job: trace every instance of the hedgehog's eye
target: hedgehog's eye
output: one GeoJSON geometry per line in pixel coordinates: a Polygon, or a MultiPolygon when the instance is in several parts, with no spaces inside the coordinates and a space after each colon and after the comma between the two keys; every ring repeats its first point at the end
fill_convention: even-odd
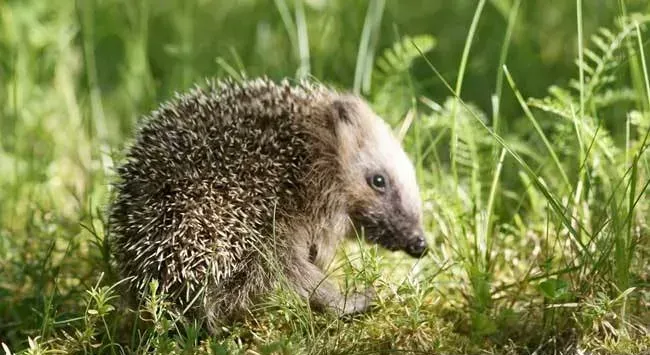
{"type": "Polygon", "coordinates": [[[386,180],[384,176],[380,174],[375,174],[370,177],[369,181],[368,181],[371,187],[380,192],[384,192],[386,185],[386,180]]]}

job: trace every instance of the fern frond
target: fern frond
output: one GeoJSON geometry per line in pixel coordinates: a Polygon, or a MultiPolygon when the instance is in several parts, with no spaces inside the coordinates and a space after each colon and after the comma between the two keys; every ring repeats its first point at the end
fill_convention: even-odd
{"type": "Polygon", "coordinates": [[[394,77],[403,75],[411,66],[414,60],[420,57],[420,52],[425,53],[429,52],[435,47],[436,41],[431,35],[419,35],[414,37],[404,36],[401,41],[394,43],[392,47],[385,50],[381,57],[377,61],[376,66],[378,70],[374,71],[378,80],[389,80],[394,77]]]}
{"type": "MultiPolygon", "coordinates": [[[[615,82],[617,77],[613,72],[621,64],[625,62],[626,52],[627,48],[625,46],[627,40],[635,35],[636,24],[644,24],[650,22],[650,15],[637,16],[633,20],[629,19],[625,19],[618,24],[619,31],[615,33],[606,28],[602,28],[595,34],[591,36],[591,41],[595,48],[585,48],[584,53],[585,55],[582,61],[576,59],[576,65],[585,72],[585,101],[587,106],[598,100],[597,92],[604,87],[615,82]]],[[[576,90],[580,91],[580,86],[578,80],[572,80],[570,86],[576,90]]]]}
{"type": "MultiPolygon", "coordinates": [[[[593,117],[587,116],[583,119],[578,121],[581,131],[581,133],[585,135],[583,139],[588,143],[593,140],[596,151],[601,153],[607,160],[610,164],[615,162],[621,151],[616,145],[609,132],[603,127],[598,128],[595,124],[596,120],[593,117]]],[[[579,107],[576,105],[570,106],[563,102],[560,98],[554,96],[541,99],[529,99],[528,102],[530,106],[563,118],[563,122],[556,122],[555,126],[556,130],[566,132],[568,128],[573,130],[573,119],[578,111],[571,111],[571,107],[579,107]]],[[[575,141],[575,136],[566,135],[563,141],[557,137],[553,144],[562,145],[568,145],[566,140],[575,141]]],[[[561,89],[556,92],[566,92],[561,89]]]]}
{"type": "Polygon", "coordinates": [[[421,56],[420,52],[425,53],[430,51],[435,47],[436,41],[431,35],[420,35],[418,36],[405,36],[391,47],[385,50],[379,58],[377,59],[373,73],[373,97],[374,107],[378,113],[388,118],[398,118],[403,116],[405,112],[409,110],[414,94],[412,84],[408,79],[409,71],[415,60],[421,56]]]}

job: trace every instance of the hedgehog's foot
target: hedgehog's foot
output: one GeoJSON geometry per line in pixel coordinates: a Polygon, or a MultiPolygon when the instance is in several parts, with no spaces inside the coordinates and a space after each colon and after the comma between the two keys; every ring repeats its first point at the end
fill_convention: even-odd
{"type": "Polygon", "coordinates": [[[375,295],[374,290],[369,289],[362,293],[356,293],[346,296],[341,293],[336,286],[326,279],[326,275],[315,265],[308,261],[304,261],[293,267],[293,281],[299,294],[303,297],[308,300],[312,307],[321,311],[332,311],[340,316],[361,313],[367,311],[371,305],[375,295]]]}
{"type": "Polygon", "coordinates": [[[364,292],[356,293],[346,296],[342,296],[343,298],[344,306],[337,309],[337,313],[341,316],[351,315],[365,312],[369,310],[376,296],[376,291],[372,288],[367,288],[364,292]]]}

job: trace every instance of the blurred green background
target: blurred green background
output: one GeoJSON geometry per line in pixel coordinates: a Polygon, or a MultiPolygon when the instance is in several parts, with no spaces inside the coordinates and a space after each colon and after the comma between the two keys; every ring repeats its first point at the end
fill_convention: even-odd
{"type": "MultiPolygon", "coordinates": [[[[222,61],[253,76],[265,74],[275,78],[295,76],[300,65],[295,24],[283,22],[282,6],[291,6],[289,20],[293,22],[293,6],[282,1],[235,1],[213,0],[170,1],[66,0],[51,1],[9,0],[2,4],[1,68],[3,109],[2,130],[12,132],[11,93],[17,89],[24,99],[30,99],[33,88],[13,86],[24,75],[35,75],[33,85],[53,85],[56,66],[70,50],[70,71],[77,73],[75,87],[79,91],[100,90],[103,105],[109,115],[107,135],[114,143],[130,130],[135,117],[146,112],[175,91],[183,90],[207,76],[224,75],[222,61]]],[[[514,77],[519,79],[519,88],[528,96],[542,96],[550,84],[564,84],[578,72],[573,60],[577,54],[576,8],[574,2],[564,0],[522,1],[506,62],[514,77]]],[[[438,43],[428,57],[448,81],[454,84],[468,31],[477,4],[477,0],[437,1],[415,0],[387,0],[383,11],[375,52],[379,54],[403,36],[432,35],[438,43]]],[[[311,74],[319,79],[352,90],[359,45],[369,2],[357,0],[312,0],[304,2],[304,16],[308,38],[311,74]]],[[[463,99],[476,103],[486,112],[490,112],[490,97],[494,92],[500,54],[513,0],[490,0],[485,8],[477,29],[467,68],[463,99]]],[[[584,5],[584,31],[586,39],[601,26],[611,26],[620,10],[619,2],[610,0],[590,0],[584,5]]],[[[426,65],[418,62],[412,70],[412,77],[421,92],[434,99],[442,99],[450,94],[426,65]]],[[[628,12],[647,11],[648,1],[632,0],[626,2],[628,12]]],[[[515,109],[511,95],[506,95],[505,116],[512,117],[515,109]]]]}

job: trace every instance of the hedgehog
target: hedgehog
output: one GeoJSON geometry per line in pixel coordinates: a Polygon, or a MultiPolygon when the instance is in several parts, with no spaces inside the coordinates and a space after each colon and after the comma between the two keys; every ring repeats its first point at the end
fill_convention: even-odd
{"type": "Polygon", "coordinates": [[[359,96],[312,81],[289,82],[286,78],[279,82],[264,77],[240,82],[230,79],[210,80],[162,104],[139,123],[134,140],[126,150],[123,164],[117,167],[113,201],[108,206],[109,222],[108,240],[120,275],[129,281],[129,289],[142,296],[154,278],[176,309],[206,322],[211,331],[241,318],[283,281],[315,311],[332,311],[342,315],[362,313],[371,306],[374,293],[371,289],[345,296],[326,275],[326,269],[343,240],[361,235],[369,245],[375,244],[392,251],[402,251],[415,258],[424,256],[428,249],[423,230],[420,194],[413,166],[388,124],[359,96]]]}

